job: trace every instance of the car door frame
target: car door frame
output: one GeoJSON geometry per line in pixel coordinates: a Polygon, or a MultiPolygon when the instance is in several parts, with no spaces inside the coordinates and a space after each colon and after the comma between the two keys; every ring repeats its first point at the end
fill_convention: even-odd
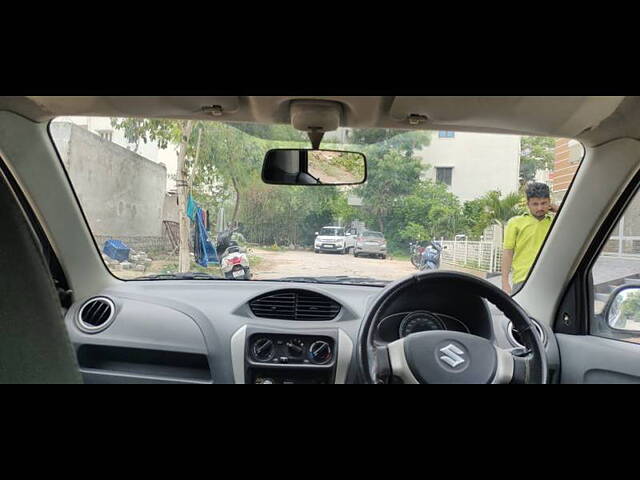
{"type": "MultiPolygon", "coordinates": [[[[592,270],[606,243],[629,205],[640,192],[640,171],[637,171],[616,200],[610,212],[605,218],[585,253],[574,275],[569,283],[555,316],[553,327],[561,357],[560,383],[640,383],[640,344],[625,341],[625,334],[617,331],[618,339],[592,335],[591,328],[595,314],[594,307],[594,288],[592,270]]],[[[629,337],[639,335],[630,333],[629,337]]]]}

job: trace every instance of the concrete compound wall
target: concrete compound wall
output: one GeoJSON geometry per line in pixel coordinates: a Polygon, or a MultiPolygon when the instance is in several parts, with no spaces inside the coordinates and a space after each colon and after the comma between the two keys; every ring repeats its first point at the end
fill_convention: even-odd
{"type": "Polygon", "coordinates": [[[59,122],[51,124],[51,132],[90,226],[94,236],[108,236],[112,238],[137,237],[161,237],[167,177],[166,167],[145,158],[125,148],[103,139],[85,129],[70,123],[59,122]]]}

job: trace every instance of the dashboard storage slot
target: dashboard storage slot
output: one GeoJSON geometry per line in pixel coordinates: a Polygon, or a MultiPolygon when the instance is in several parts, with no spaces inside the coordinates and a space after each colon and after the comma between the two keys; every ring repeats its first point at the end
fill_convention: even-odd
{"type": "Polygon", "coordinates": [[[332,376],[330,371],[305,371],[288,369],[284,369],[276,371],[267,369],[253,369],[250,371],[249,384],[328,384],[332,383],[332,376]]]}
{"type": "Polygon", "coordinates": [[[81,370],[99,371],[113,373],[121,373],[140,376],[201,382],[212,382],[212,376],[206,355],[193,353],[164,351],[147,349],[93,345],[81,345],[77,352],[78,362],[81,370]]]}

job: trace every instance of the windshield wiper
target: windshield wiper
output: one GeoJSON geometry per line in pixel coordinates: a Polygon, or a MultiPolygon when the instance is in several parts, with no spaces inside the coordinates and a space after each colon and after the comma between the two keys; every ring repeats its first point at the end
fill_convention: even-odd
{"type": "Polygon", "coordinates": [[[220,277],[201,272],[184,272],[182,273],[175,273],[157,274],[138,277],[130,280],[131,281],[161,280],[226,280],[220,277]]]}
{"type": "Polygon", "coordinates": [[[309,283],[320,283],[325,284],[329,283],[340,284],[352,284],[376,286],[384,286],[391,282],[390,280],[381,280],[369,277],[336,276],[309,277],[302,276],[298,277],[286,277],[278,279],[273,279],[272,281],[294,282],[309,283]]]}

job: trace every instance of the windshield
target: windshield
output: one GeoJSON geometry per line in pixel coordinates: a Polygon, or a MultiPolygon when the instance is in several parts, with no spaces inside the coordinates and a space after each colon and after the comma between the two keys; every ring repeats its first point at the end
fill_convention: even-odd
{"type": "Polygon", "coordinates": [[[319,235],[324,236],[344,236],[344,229],[342,228],[322,228],[319,235]]]}
{"type": "Polygon", "coordinates": [[[520,287],[529,273],[582,156],[582,146],[574,140],[469,132],[342,128],[324,135],[321,148],[363,153],[367,160],[367,181],[361,185],[309,187],[265,184],[260,177],[265,152],[275,148],[311,148],[307,135],[289,126],[198,121],[88,117],[61,117],[52,122],[49,129],[75,190],[106,266],[118,278],[258,280],[301,279],[320,282],[383,285],[423,269],[448,269],[473,273],[501,285],[505,278],[510,287],[520,287]],[[442,248],[425,249],[433,241],[442,248]]]}

